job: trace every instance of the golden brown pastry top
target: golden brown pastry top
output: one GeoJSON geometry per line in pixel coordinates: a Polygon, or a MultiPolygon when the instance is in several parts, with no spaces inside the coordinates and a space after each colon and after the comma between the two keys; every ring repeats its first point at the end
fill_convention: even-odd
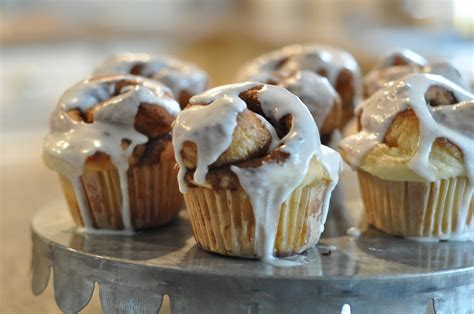
{"type": "MultiPolygon", "coordinates": [[[[298,99],[282,88],[256,83],[244,83],[220,87],[193,98],[190,105],[177,117],[173,132],[173,140],[178,162],[182,169],[182,176],[186,179],[187,185],[212,185],[213,189],[239,188],[237,176],[230,168],[235,165],[242,169],[259,168],[267,164],[284,164],[304,154],[309,161],[321,148],[313,120],[308,121],[309,112],[298,99]],[[285,145],[285,141],[293,141],[291,133],[297,133],[302,141],[290,149],[290,145],[285,145]],[[316,137],[310,134],[310,130],[314,130],[316,137]],[[271,100],[267,100],[264,95],[270,95],[271,100]],[[294,119],[299,115],[299,120],[294,119]]],[[[318,177],[329,176],[323,170],[318,177]]]]}
{"type": "Polygon", "coordinates": [[[361,131],[342,140],[340,144],[342,157],[354,168],[360,169],[387,180],[414,181],[432,181],[459,176],[466,176],[472,180],[474,161],[474,126],[472,122],[474,118],[474,95],[440,76],[428,74],[411,74],[386,86],[360,105],[358,109],[361,114],[361,131]]]}
{"type": "Polygon", "coordinates": [[[115,75],[91,78],[81,82],[68,90],[61,98],[51,118],[51,131],[46,140],[44,147],[44,158],[48,166],[55,170],[68,176],[81,174],[85,171],[118,167],[118,163],[123,167],[159,162],[164,151],[167,158],[172,158],[171,141],[171,125],[180,109],[171,92],[168,88],[156,82],[136,76],[124,75],[115,75]]]}

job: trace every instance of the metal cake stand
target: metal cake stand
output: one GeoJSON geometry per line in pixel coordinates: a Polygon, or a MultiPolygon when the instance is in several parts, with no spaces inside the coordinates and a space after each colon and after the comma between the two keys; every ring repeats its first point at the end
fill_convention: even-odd
{"type": "Polygon", "coordinates": [[[157,231],[139,233],[133,236],[119,235],[86,235],[77,231],[63,201],[57,200],[38,213],[33,221],[33,292],[38,295],[46,288],[52,268],[56,302],[63,312],[79,312],[90,300],[96,283],[98,283],[101,303],[104,313],[158,313],[164,294],[170,297],[171,309],[175,313],[342,313],[425,313],[430,302],[438,313],[474,313],[474,243],[452,242],[429,243],[412,241],[388,236],[370,228],[357,237],[342,235],[334,226],[345,229],[345,224],[330,222],[344,217],[333,215],[329,219],[327,231],[319,246],[305,253],[312,262],[302,266],[283,268],[269,266],[258,261],[224,257],[204,252],[196,245],[184,210],[176,222],[157,231]]]}

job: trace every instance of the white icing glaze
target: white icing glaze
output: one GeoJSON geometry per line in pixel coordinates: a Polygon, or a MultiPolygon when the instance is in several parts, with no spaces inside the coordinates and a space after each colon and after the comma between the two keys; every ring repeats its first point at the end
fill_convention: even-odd
{"type": "MultiPolygon", "coordinates": [[[[288,266],[300,264],[300,259],[278,259],[273,256],[274,245],[276,236],[281,205],[303,180],[307,172],[310,160],[315,157],[321,162],[331,179],[331,184],[324,200],[322,226],[327,216],[330,195],[338,179],[338,174],[341,169],[342,163],[339,155],[331,149],[320,144],[317,128],[308,110],[295,95],[280,87],[268,85],[265,85],[257,92],[262,111],[268,120],[275,122],[290,113],[293,117],[293,123],[287,135],[278,142],[274,149],[288,153],[288,158],[282,163],[266,162],[257,167],[249,168],[240,168],[234,165],[230,168],[237,176],[242,187],[250,198],[256,223],[257,256],[267,263],[279,266],[288,266]]],[[[181,155],[184,141],[191,141],[196,144],[198,151],[198,167],[194,174],[194,181],[198,184],[204,183],[208,168],[230,145],[238,113],[246,109],[246,103],[238,96],[242,92],[262,84],[247,82],[219,87],[208,91],[191,99],[191,104],[208,103],[208,106],[195,106],[182,111],[177,117],[173,130],[173,142],[175,153],[180,169],[179,179],[182,190],[186,190],[184,178],[186,170],[181,155]]],[[[268,123],[267,128],[274,128],[268,123]]],[[[274,129],[272,133],[276,136],[274,129]]]]}
{"type": "MultiPolygon", "coordinates": [[[[333,89],[328,90],[325,83],[304,73],[323,71],[332,86],[336,86],[338,76],[341,70],[346,69],[353,74],[355,93],[354,104],[357,104],[362,95],[361,76],[360,70],[356,61],[350,53],[329,46],[309,44],[310,45],[292,45],[263,55],[247,63],[238,74],[238,80],[242,81],[249,80],[265,83],[274,82],[286,88],[291,87],[293,93],[301,98],[304,104],[307,105],[312,113],[316,113],[316,110],[326,112],[327,106],[317,110],[316,105],[326,104],[326,101],[335,93],[333,89]],[[316,97],[316,91],[321,92],[325,95],[321,98],[321,94],[316,97]],[[288,77],[296,75],[293,81],[288,77]],[[287,78],[291,82],[284,82],[287,78]]],[[[318,126],[321,127],[324,120],[318,116],[313,116],[317,121],[318,126]]]]}
{"type": "Polygon", "coordinates": [[[322,251],[321,254],[326,255],[330,254],[333,251],[337,250],[337,247],[333,245],[319,245],[317,246],[320,251],[322,251]]]}
{"type": "Polygon", "coordinates": [[[270,133],[272,140],[272,141],[269,147],[269,150],[274,150],[272,149],[276,148],[280,141],[280,139],[275,129],[269,121],[264,118],[264,117],[257,113],[255,113],[256,115],[262,123],[270,133]]]}
{"type": "Polygon", "coordinates": [[[61,174],[69,178],[73,186],[85,226],[86,231],[91,231],[93,227],[89,210],[84,199],[84,192],[79,178],[83,174],[86,159],[98,152],[103,152],[110,156],[118,171],[122,196],[122,217],[125,230],[129,231],[133,229],[130,216],[127,175],[128,165],[128,159],[136,146],[147,142],[149,138],[135,130],[134,123],[136,114],[141,103],[145,103],[159,106],[165,109],[175,117],[180,110],[179,105],[171,98],[164,95],[170,93],[169,89],[156,82],[138,77],[118,75],[99,79],[91,79],[83,81],[69,89],[61,98],[51,118],[51,132],[46,138],[44,145],[44,155],[55,160],[47,165],[61,174]],[[88,123],[73,120],[68,116],[67,111],[77,108],[84,112],[89,108],[100,103],[102,108],[94,112],[94,123],[88,123]],[[124,80],[135,81],[137,85],[123,87],[118,96],[114,96],[114,83],[124,80]],[[121,148],[122,139],[128,139],[131,143],[125,150],[121,148]]]}
{"type": "Polygon", "coordinates": [[[400,58],[408,65],[415,65],[421,67],[428,65],[428,60],[422,56],[415,52],[409,49],[401,49],[399,50],[394,50],[390,51],[386,54],[375,64],[374,69],[378,69],[385,68],[393,66],[396,58],[400,58]]]}
{"type": "Polygon", "coordinates": [[[466,89],[469,89],[469,85],[465,79],[460,75],[459,71],[449,64],[447,63],[440,63],[427,66],[421,68],[415,65],[395,66],[384,69],[369,72],[364,79],[364,82],[367,94],[370,96],[389,82],[399,79],[409,74],[417,73],[436,74],[440,75],[466,89]]]}
{"type": "MultiPolygon", "coordinates": [[[[175,157],[180,167],[178,175],[179,188],[182,193],[187,192],[187,186],[184,180],[184,177],[187,171],[183,163],[181,152],[184,142],[189,141],[195,143],[197,147],[198,161],[197,167],[194,174],[194,181],[198,184],[204,184],[209,165],[216,161],[223,152],[228,148],[232,141],[232,135],[237,123],[237,117],[239,113],[246,109],[246,103],[236,95],[227,96],[217,99],[216,98],[221,89],[217,88],[191,98],[191,103],[211,103],[206,106],[195,106],[181,112],[175,121],[173,129],[173,146],[176,153],[175,157]]],[[[256,84],[241,84],[242,88],[247,87],[246,89],[256,86],[256,84]]]]}
{"type": "Polygon", "coordinates": [[[474,100],[468,100],[455,105],[447,106],[439,106],[432,108],[432,115],[435,120],[439,123],[451,129],[455,129],[467,137],[474,139],[474,129],[473,125],[474,117],[474,100]]]}
{"type": "Polygon", "coordinates": [[[77,176],[70,176],[70,181],[73,187],[76,197],[80,211],[82,219],[84,223],[85,228],[90,228],[92,227],[92,223],[90,215],[85,202],[85,198],[83,189],[82,184],[79,177],[77,176]]]}
{"type": "Polygon", "coordinates": [[[343,166],[341,157],[336,151],[327,146],[321,145],[321,151],[317,158],[322,162],[329,176],[332,180],[328,188],[328,192],[325,196],[322,209],[323,209],[323,217],[322,222],[320,227],[321,233],[324,231],[324,224],[327,218],[330,203],[330,199],[332,192],[335,188],[339,180],[339,174],[342,170],[343,166]]]}
{"type": "Polygon", "coordinates": [[[355,227],[350,227],[350,228],[346,230],[346,234],[349,236],[354,237],[359,237],[361,234],[361,230],[355,227]]]}
{"type": "Polygon", "coordinates": [[[327,116],[330,112],[335,100],[340,97],[326,78],[322,77],[315,73],[308,71],[301,71],[296,74],[280,81],[279,85],[285,88],[299,97],[302,102],[307,106],[316,123],[319,128],[323,126],[327,116]]]}
{"type": "Polygon", "coordinates": [[[366,96],[370,96],[383,87],[387,83],[401,78],[409,74],[415,73],[419,73],[423,70],[417,65],[405,65],[401,66],[394,66],[386,68],[376,68],[370,71],[364,78],[364,82],[365,92],[366,96]]]}
{"type": "Polygon", "coordinates": [[[434,243],[439,242],[440,239],[431,237],[405,237],[405,239],[406,239],[418,242],[425,243],[434,243]]]}
{"type": "Polygon", "coordinates": [[[440,75],[449,80],[453,82],[467,90],[471,90],[469,84],[456,68],[448,63],[444,62],[442,63],[434,63],[424,67],[422,73],[435,74],[440,75]]]}
{"type": "MultiPolygon", "coordinates": [[[[285,76],[292,75],[293,73],[305,70],[310,71],[324,70],[327,74],[328,79],[334,87],[337,77],[340,71],[345,68],[352,72],[357,82],[360,78],[360,70],[356,61],[350,53],[333,47],[321,45],[309,44],[307,45],[290,45],[278,50],[267,53],[251,61],[244,66],[238,75],[238,80],[252,80],[266,82],[275,75],[285,76]],[[279,64],[286,59],[283,65],[279,64]]],[[[360,93],[359,87],[357,92],[360,93]]]]}
{"type": "MultiPolygon", "coordinates": [[[[427,237],[404,237],[407,239],[419,242],[431,242],[448,241],[446,240],[453,241],[474,241],[474,229],[471,225],[471,228],[466,228],[465,232],[461,232],[457,231],[456,233],[447,234],[443,234],[439,236],[427,237]]],[[[461,219],[465,219],[464,215],[461,219]]],[[[465,213],[460,213],[463,214],[465,213]]]]}
{"type": "Polygon", "coordinates": [[[406,50],[393,51],[388,54],[379,60],[373,68],[364,78],[364,83],[366,96],[369,96],[373,94],[387,83],[401,78],[409,74],[416,73],[437,74],[442,76],[462,87],[469,90],[469,85],[465,79],[463,78],[458,70],[448,63],[437,63],[429,64],[425,58],[411,50],[405,49],[406,50]],[[394,65],[394,60],[398,57],[405,61],[406,65],[394,65]]]}
{"type": "Polygon", "coordinates": [[[184,62],[168,56],[154,56],[142,53],[143,54],[124,54],[113,57],[107,60],[101,65],[94,70],[94,75],[129,74],[133,67],[138,64],[143,65],[140,75],[158,81],[167,86],[171,89],[177,98],[182,91],[186,91],[192,95],[197,94],[203,91],[207,88],[208,81],[208,77],[205,71],[201,69],[197,66],[191,63],[184,62]]]}
{"type": "MultiPolygon", "coordinates": [[[[389,83],[360,105],[356,110],[362,112],[361,119],[362,131],[347,137],[341,141],[340,146],[347,154],[349,164],[354,168],[358,168],[364,156],[376,145],[382,142],[387,130],[398,113],[410,108],[415,112],[420,124],[420,136],[417,149],[408,166],[413,172],[428,181],[437,181],[430,164],[429,158],[433,142],[438,138],[446,138],[462,150],[464,163],[469,184],[467,188],[467,196],[460,209],[460,215],[466,215],[472,197],[474,182],[474,142],[472,122],[474,95],[441,76],[429,74],[411,74],[399,80],[389,83]],[[434,85],[439,85],[454,93],[460,103],[453,106],[444,106],[432,107],[427,104],[425,94],[429,87],[434,85]]],[[[474,230],[466,230],[466,228],[474,228],[459,224],[453,237],[466,232],[474,232],[474,230]]]]}
{"type": "Polygon", "coordinates": [[[340,314],[349,314],[353,313],[351,311],[351,306],[348,304],[344,304],[341,309],[341,310],[340,314]]]}

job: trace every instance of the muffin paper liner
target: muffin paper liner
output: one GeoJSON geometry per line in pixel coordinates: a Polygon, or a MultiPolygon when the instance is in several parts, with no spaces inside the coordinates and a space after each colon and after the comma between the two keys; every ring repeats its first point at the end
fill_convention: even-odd
{"type": "MultiPolygon", "coordinates": [[[[169,223],[176,217],[183,204],[182,197],[179,192],[174,161],[162,161],[158,164],[132,167],[127,171],[130,211],[131,218],[134,229],[143,229],[155,227],[169,223]]],[[[84,192],[85,202],[89,210],[92,223],[95,228],[112,230],[123,229],[121,206],[122,198],[118,170],[112,170],[87,172],[79,178],[84,192]]],[[[74,221],[80,226],[84,226],[83,220],[72,184],[67,177],[60,175],[61,184],[74,221]]]]}
{"type": "MultiPolygon", "coordinates": [[[[202,187],[189,188],[184,197],[188,210],[194,236],[198,244],[204,249],[208,251],[225,255],[252,258],[256,258],[255,221],[252,206],[247,195],[242,189],[230,190],[220,190],[216,191],[202,187]]],[[[324,184],[319,184],[297,188],[281,206],[278,229],[274,249],[275,256],[288,256],[300,253],[313,246],[318,242],[325,218],[322,214],[322,206],[327,189],[324,184]]]]}
{"type": "Polygon", "coordinates": [[[384,180],[363,171],[358,171],[358,174],[362,197],[369,223],[386,233],[408,237],[442,239],[457,239],[461,240],[471,238],[474,231],[474,204],[472,200],[472,195],[469,191],[467,177],[456,177],[430,182],[416,182],[384,180]],[[462,204],[467,202],[468,206],[462,211],[462,204]]]}

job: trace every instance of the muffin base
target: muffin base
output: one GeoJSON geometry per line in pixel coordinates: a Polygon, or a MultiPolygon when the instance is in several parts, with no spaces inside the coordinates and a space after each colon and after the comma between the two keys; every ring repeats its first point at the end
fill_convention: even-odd
{"type": "MultiPolygon", "coordinates": [[[[241,189],[231,190],[220,190],[216,191],[201,187],[189,188],[184,195],[194,235],[196,241],[204,250],[225,255],[249,258],[256,258],[255,220],[251,203],[245,191],[241,189]]],[[[274,256],[288,256],[300,253],[315,245],[319,239],[324,221],[322,207],[327,188],[324,184],[319,184],[298,188],[292,193],[287,201],[282,204],[274,250],[274,256]]]]}
{"type": "Polygon", "coordinates": [[[474,228],[474,204],[468,192],[468,180],[464,177],[457,177],[431,182],[416,182],[384,180],[363,171],[358,171],[359,180],[363,202],[370,224],[387,233],[406,237],[425,238],[444,240],[452,239],[463,240],[473,236],[474,228]],[[462,212],[462,202],[468,202],[467,208],[462,212]]]}
{"type": "MultiPolygon", "coordinates": [[[[163,161],[158,164],[133,167],[127,171],[131,221],[134,229],[146,229],[164,225],[172,221],[177,215],[183,204],[182,197],[179,192],[174,161],[167,162],[163,161]]],[[[120,230],[124,228],[122,219],[121,204],[122,198],[119,175],[116,169],[111,170],[86,172],[80,179],[86,204],[93,227],[97,229],[120,230]]],[[[73,218],[77,225],[84,226],[84,222],[73,186],[67,177],[60,175],[61,184],[73,218]]]]}

